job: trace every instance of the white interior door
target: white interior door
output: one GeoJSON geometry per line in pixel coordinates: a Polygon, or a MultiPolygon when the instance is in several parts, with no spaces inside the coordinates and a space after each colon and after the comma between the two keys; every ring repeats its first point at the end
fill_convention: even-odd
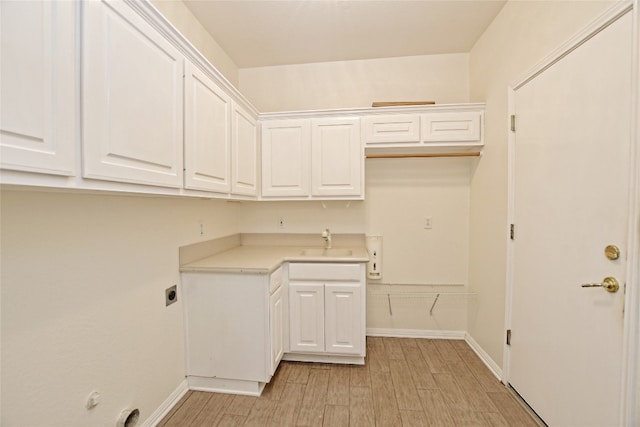
{"type": "Polygon", "coordinates": [[[612,426],[620,424],[622,338],[628,208],[630,127],[631,119],[631,14],[627,13],[515,91],[516,118],[514,176],[514,218],[512,310],[511,321],[512,336],[509,351],[509,382],[549,426],[612,426]],[[609,275],[621,283],[619,292],[611,293],[601,288],[584,288],[581,284],[600,283],[609,275]],[[609,260],[603,250],[608,245],[616,245],[622,252],[618,260],[609,260]]]}

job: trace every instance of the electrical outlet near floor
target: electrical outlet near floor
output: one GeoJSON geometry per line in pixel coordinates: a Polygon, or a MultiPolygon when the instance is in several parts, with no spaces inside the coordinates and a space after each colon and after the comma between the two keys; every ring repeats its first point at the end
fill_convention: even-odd
{"type": "Polygon", "coordinates": [[[176,302],[177,302],[178,298],[177,291],[177,285],[173,285],[165,290],[165,302],[166,306],[168,306],[176,302]]]}

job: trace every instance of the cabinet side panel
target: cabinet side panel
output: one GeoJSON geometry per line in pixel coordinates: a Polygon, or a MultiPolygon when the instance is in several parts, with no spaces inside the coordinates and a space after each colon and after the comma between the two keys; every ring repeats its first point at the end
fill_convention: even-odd
{"type": "Polygon", "coordinates": [[[187,375],[266,382],[270,375],[267,368],[268,352],[267,335],[269,327],[268,312],[268,304],[265,278],[260,276],[223,274],[183,274],[183,289],[187,322],[186,338],[188,351],[187,362],[187,375]]]}

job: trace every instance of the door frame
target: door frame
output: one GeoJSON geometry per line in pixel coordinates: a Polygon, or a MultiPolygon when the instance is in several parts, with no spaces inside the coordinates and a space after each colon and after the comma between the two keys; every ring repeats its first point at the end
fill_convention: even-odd
{"type": "MultiPolygon", "coordinates": [[[[632,75],[631,138],[631,153],[628,217],[626,287],[625,292],[621,384],[620,419],[626,427],[640,424],[640,373],[638,363],[640,352],[640,116],[640,85],[637,81],[640,77],[640,32],[638,28],[640,21],[639,0],[626,0],[613,6],[588,26],[545,58],[508,88],[508,115],[505,125],[510,128],[511,115],[515,114],[515,96],[517,90],[559,61],[626,13],[632,13],[633,29],[632,75]]],[[[514,281],[514,242],[506,232],[507,248],[507,260],[505,306],[505,336],[512,323],[512,301],[514,281]]],[[[514,223],[515,215],[514,203],[515,197],[515,133],[509,130],[508,135],[508,209],[506,230],[514,223]]],[[[510,349],[505,340],[503,350],[502,383],[509,384],[510,349]]]]}

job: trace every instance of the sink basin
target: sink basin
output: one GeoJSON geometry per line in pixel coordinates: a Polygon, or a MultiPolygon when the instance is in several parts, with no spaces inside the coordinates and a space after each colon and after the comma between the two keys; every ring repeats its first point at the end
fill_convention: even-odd
{"type": "Polygon", "coordinates": [[[322,248],[309,248],[311,249],[306,249],[302,251],[301,256],[315,256],[338,257],[343,257],[352,256],[353,252],[351,249],[341,248],[332,248],[328,249],[322,248]]]}

